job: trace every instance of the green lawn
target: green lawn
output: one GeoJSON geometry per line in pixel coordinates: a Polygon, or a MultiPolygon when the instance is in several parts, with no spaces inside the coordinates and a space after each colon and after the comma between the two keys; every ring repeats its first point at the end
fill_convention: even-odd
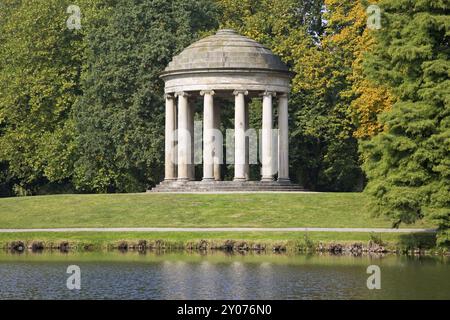
{"type": "MultiPolygon", "coordinates": [[[[122,194],[100,195],[64,195],[0,199],[0,228],[47,228],[70,227],[390,227],[390,222],[384,218],[371,217],[365,196],[359,193],[306,193],[304,194],[223,194],[219,195],[205,194],[196,195],[184,194],[122,194]]],[[[130,233],[124,232],[74,232],[70,233],[0,233],[0,248],[11,242],[19,240],[29,244],[37,240],[51,245],[67,241],[79,247],[86,245],[103,248],[125,241],[132,243],[141,240],[154,241],[161,238],[169,247],[181,247],[190,243],[197,243],[204,239],[216,244],[220,244],[229,239],[251,243],[262,243],[272,246],[278,243],[305,243],[306,239],[316,242],[328,243],[337,241],[341,243],[358,241],[367,243],[373,236],[369,233],[303,232],[185,232],[181,233],[137,232],[130,233]]],[[[419,242],[416,238],[424,236],[393,234],[376,235],[389,244],[399,245],[419,242]]],[[[408,228],[424,228],[435,227],[430,221],[423,221],[408,228]]],[[[433,241],[433,235],[426,235],[426,242],[433,241]]]]}
{"type": "MultiPolygon", "coordinates": [[[[383,218],[375,218],[370,215],[365,196],[359,193],[251,194],[222,194],[218,195],[206,194],[152,194],[69,195],[46,196],[34,197],[8,198],[0,199],[0,228],[47,228],[70,227],[391,227],[390,222],[383,218]]],[[[431,221],[422,221],[408,228],[435,227],[431,221]]]]}

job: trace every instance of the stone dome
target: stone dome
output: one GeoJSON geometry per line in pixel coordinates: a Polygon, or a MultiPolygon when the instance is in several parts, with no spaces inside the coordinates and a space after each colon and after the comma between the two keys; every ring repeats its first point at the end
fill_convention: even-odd
{"type": "Polygon", "coordinates": [[[165,83],[165,94],[185,91],[189,92],[194,91],[214,90],[218,91],[243,90],[250,91],[252,95],[262,91],[269,91],[285,93],[290,93],[290,86],[291,74],[285,64],[267,48],[255,41],[239,34],[235,31],[230,29],[221,29],[215,35],[209,36],[192,44],[184,50],[171,61],[161,76],[165,83]]]}
{"type": "Polygon", "coordinates": [[[223,29],[218,31],[215,35],[207,37],[196,42],[191,45],[178,55],[174,57],[172,61],[165,70],[164,74],[185,70],[212,69],[263,69],[275,71],[288,72],[288,69],[284,63],[267,48],[255,41],[239,34],[233,30],[229,29],[223,29]]]}

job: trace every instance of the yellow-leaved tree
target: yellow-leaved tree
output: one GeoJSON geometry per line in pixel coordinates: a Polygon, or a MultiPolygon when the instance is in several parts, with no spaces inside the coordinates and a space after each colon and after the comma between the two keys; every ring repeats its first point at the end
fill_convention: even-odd
{"type": "MultiPolygon", "coordinates": [[[[378,115],[383,112],[390,109],[395,99],[387,88],[376,84],[371,81],[364,75],[363,68],[364,56],[369,53],[374,44],[373,32],[383,32],[375,30],[376,24],[376,9],[368,9],[368,5],[359,0],[341,1],[343,0],[325,0],[325,4],[327,12],[327,27],[333,31],[324,37],[323,43],[325,47],[332,48],[339,48],[339,52],[343,53],[343,56],[334,58],[341,58],[346,61],[345,66],[341,71],[350,85],[341,92],[341,96],[349,101],[356,128],[354,136],[358,138],[368,138],[373,136],[383,130],[382,126],[378,120],[378,115]],[[372,27],[374,28],[369,27],[368,20],[372,27]]],[[[377,0],[372,0],[371,5],[377,4],[377,0]]]]}

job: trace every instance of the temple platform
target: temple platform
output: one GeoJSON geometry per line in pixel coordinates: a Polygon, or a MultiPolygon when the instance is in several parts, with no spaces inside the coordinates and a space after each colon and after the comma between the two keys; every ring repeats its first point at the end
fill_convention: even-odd
{"type": "Polygon", "coordinates": [[[308,191],[302,187],[302,186],[288,182],[282,182],[274,181],[270,182],[254,181],[246,181],[242,182],[236,181],[188,181],[184,182],[174,181],[163,181],[154,188],[147,192],[178,192],[176,193],[185,192],[189,193],[192,192],[268,192],[295,192],[308,191]]]}

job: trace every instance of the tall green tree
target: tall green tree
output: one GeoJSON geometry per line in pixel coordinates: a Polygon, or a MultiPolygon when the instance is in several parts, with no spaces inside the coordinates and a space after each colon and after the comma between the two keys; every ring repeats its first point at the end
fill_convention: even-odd
{"type": "Polygon", "coordinates": [[[198,33],[215,27],[216,13],[214,5],[209,1],[181,0],[118,0],[103,23],[95,28],[86,37],[85,64],[83,70],[82,83],[83,95],[77,103],[75,112],[77,151],[79,156],[75,166],[75,184],[80,190],[102,192],[125,192],[142,191],[162,178],[164,125],[163,83],[159,76],[174,55],[179,52],[196,39],[198,33]]]}
{"type": "Polygon", "coordinates": [[[386,130],[361,146],[365,158],[364,169],[369,179],[366,192],[373,197],[374,205],[378,212],[383,213],[392,218],[395,225],[402,223],[412,223],[425,216],[435,217],[440,220],[442,231],[441,242],[448,242],[449,238],[444,230],[450,226],[450,82],[449,39],[450,31],[449,2],[442,0],[435,1],[427,0],[390,0],[379,3],[383,10],[382,29],[376,33],[376,47],[367,58],[365,66],[367,75],[375,81],[389,85],[391,91],[399,98],[390,111],[382,115],[381,120],[386,130]]]}
{"type": "Polygon", "coordinates": [[[35,0],[3,0],[0,5],[0,165],[2,172],[0,178],[3,182],[3,194],[10,195],[12,186],[20,194],[37,193],[42,186],[54,184],[59,186],[70,183],[73,160],[73,124],[71,120],[71,108],[77,96],[80,92],[79,83],[82,55],[81,44],[82,38],[80,32],[69,30],[66,25],[68,5],[66,1],[58,0],[39,1],[35,0]]]}

